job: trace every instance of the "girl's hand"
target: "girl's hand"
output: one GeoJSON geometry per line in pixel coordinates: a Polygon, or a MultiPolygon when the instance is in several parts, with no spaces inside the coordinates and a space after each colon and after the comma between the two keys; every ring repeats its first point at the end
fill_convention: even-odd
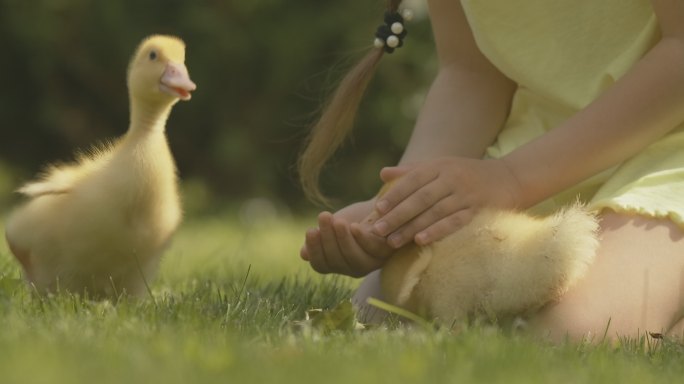
{"type": "Polygon", "coordinates": [[[395,249],[413,241],[420,245],[426,245],[442,238],[468,223],[479,209],[485,206],[494,206],[504,208],[516,208],[520,201],[520,187],[515,176],[509,169],[504,161],[499,159],[490,159],[484,160],[465,158],[447,157],[424,162],[409,166],[390,167],[381,170],[381,178],[386,182],[396,181],[385,194],[376,201],[376,210],[380,216],[373,226],[373,231],[376,235],[387,238],[388,244],[395,249]]]}
{"type": "Polygon", "coordinates": [[[309,262],[314,270],[320,273],[338,273],[356,277],[361,277],[381,267],[387,259],[395,250],[388,246],[385,238],[374,234],[371,228],[377,215],[372,210],[372,202],[354,204],[334,214],[323,212],[318,217],[318,228],[309,229],[306,233],[305,243],[300,252],[302,259],[309,262]],[[364,216],[371,212],[364,220],[364,216]]]}

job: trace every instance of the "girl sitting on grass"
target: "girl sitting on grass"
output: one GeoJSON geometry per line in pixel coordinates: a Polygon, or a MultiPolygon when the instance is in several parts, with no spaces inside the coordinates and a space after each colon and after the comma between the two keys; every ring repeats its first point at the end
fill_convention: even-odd
{"type": "MultiPolygon", "coordinates": [[[[492,206],[508,209],[528,209],[536,213],[549,213],[579,198],[600,215],[600,249],[587,275],[558,302],[546,306],[529,320],[532,328],[556,338],[603,334],[609,323],[608,336],[635,336],[645,331],[682,335],[684,299],[684,1],[678,0],[520,0],[428,0],[440,68],[433,82],[400,163],[379,172],[385,183],[399,178],[381,198],[354,203],[334,213],[322,212],[318,218],[318,227],[307,231],[301,255],[316,271],[365,277],[354,299],[361,306],[369,296],[379,297],[378,271],[388,256],[410,241],[425,246],[464,226],[481,207],[492,206]],[[359,224],[373,209],[382,216],[372,227],[359,224]]],[[[310,197],[323,199],[317,185],[321,167],[352,125],[357,105],[379,59],[398,44],[381,38],[380,42],[343,80],[315,127],[299,164],[302,183],[310,197]]],[[[399,14],[401,0],[390,0],[389,13],[399,14]]]]}

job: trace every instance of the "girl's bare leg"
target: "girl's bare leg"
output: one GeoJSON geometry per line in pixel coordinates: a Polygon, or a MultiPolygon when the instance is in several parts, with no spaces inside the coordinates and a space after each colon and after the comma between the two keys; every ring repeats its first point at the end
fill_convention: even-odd
{"type": "Polygon", "coordinates": [[[684,306],[684,231],[668,219],[655,219],[603,211],[601,223],[601,244],[595,261],[583,279],[558,302],[547,306],[530,320],[531,330],[550,336],[553,340],[561,340],[567,337],[576,340],[586,336],[601,340],[607,328],[607,337],[642,335],[646,332],[671,333],[681,332],[684,327],[684,323],[680,323],[684,306]]]}

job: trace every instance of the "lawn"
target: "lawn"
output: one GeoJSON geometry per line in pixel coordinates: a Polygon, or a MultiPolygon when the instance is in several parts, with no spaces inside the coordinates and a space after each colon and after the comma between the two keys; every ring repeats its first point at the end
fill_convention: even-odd
{"type": "Polygon", "coordinates": [[[202,383],[207,382],[256,383],[293,383],[310,382],[335,383],[472,382],[539,383],[618,382],[622,383],[679,382],[684,375],[684,346],[668,340],[623,340],[616,344],[578,344],[550,345],[518,333],[487,326],[472,326],[459,332],[398,326],[397,322],[366,329],[316,327],[303,321],[308,308],[332,308],[351,295],[355,280],[315,275],[297,256],[306,222],[283,215],[264,214],[229,215],[187,220],[164,259],[159,278],[152,285],[153,296],[139,301],[122,299],[117,302],[89,302],[65,293],[39,299],[19,280],[19,270],[2,242],[0,250],[0,383],[202,383]]]}

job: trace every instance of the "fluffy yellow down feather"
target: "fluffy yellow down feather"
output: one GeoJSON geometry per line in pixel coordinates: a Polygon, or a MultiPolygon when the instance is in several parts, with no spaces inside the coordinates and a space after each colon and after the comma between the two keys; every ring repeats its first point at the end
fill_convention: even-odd
{"type": "Polygon", "coordinates": [[[598,245],[597,235],[598,225],[596,217],[580,205],[573,205],[549,217],[539,218],[520,212],[486,209],[477,214],[469,224],[445,238],[426,247],[406,246],[393,255],[381,271],[381,284],[383,295],[388,302],[448,325],[475,315],[500,320],[508,319],[534,311],[551,301],[556,300],[571,286],[582,277],[594,258],[598,245]]]}
{"type": "Polygon", "coordinates": [[[145,284],[153,278],[158,268],[160,257],[182,217],[175,164],[165,137],[165,125],[173,105],[179,100],[188,100],[196,85],[189,78],[185,64],[185,45],[179,38],[156,35],[143,40],[133,56],[128,67],[128,80],[131,120],[127,134],[112,144],[99,146],[80,156],[74,164],[49,166],[38,180],[25,185],[17,191],[28,197],[28,201],[13,212],[6,225],[6,238],[11,250],[24,269],[26,277],[40,292],[62,290],[87,294],[93,298],[124,293],[139,295],[145,292],[145,284]]]}

